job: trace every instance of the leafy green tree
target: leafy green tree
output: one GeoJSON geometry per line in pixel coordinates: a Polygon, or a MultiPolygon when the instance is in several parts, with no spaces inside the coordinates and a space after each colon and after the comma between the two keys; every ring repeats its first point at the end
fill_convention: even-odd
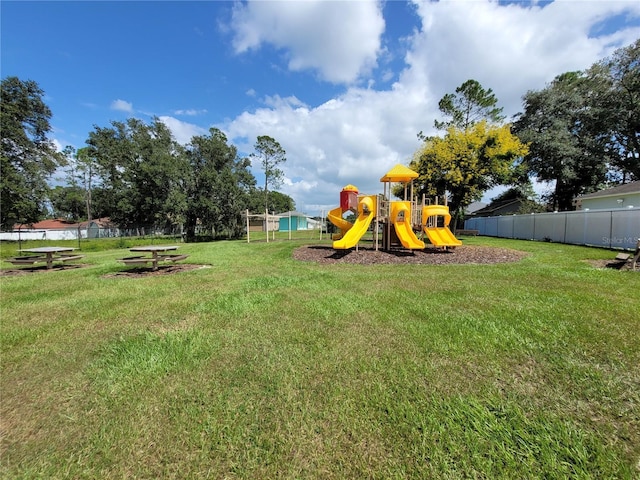
{"type": "MultiPolygon", "coordinates": [[[[290,197],[282,193],[274,191],[270,191],[268,194],[268,204],[272,212],[281,213],[295,210],[295,201],[290,197]]],[[[263,212],[265,194],[263,189],[255,188],[250,193],[247,208],[252,212],[263,212]]]]}
{"type": "Polygon", "coordinates": [[[165,228],[175,227],[184,224],[187,206],[186,183],[189,173],[189,165],[183,149],[174,139],[168,127],[158,119],[154,119],[150,126],[138,121],[129,123],[133,126],[131,133],[136,156],[132,169],[133,175],[131,179],[135,188],[134,193],[136,201],[136,215],[138,224],[151,224],[156,227],[165,228]]]}
{"type": "Polygon", "coordinates": [[[95,160],[96,174],[102,189],[102,202],[109,216],[114,223],[124,228],[135,225],[135,220],[131,217],[134,210],[132,191],[133,185],[130,179],[130,172],[131,166],[134,162],[134,153],[126,123],[120,122],[111,122],[111,127],[104,127],[94,126],[94,130],[90,132],[87,141],[88,155],[95,160]]]}
{"type": "MultiPolygon", "coordinates": [[[[87,216],[87,220],[96,219],[106,217],[111,217],[110,205],[106,199],[107,197],[106,190],[101,184],[92,185],[90,192],[90,216],[87,216]]],[[[86,196],[87,192],[85,189],[85,203],[87,199],[86,196]]]]}
{"type": "Polygon", "coordinates": [[[87,151],[83,152],[85,160],[96,167],[96,174],[101,185],[102,202],[106,203],[110,218],[121,227],[130,228],[135,227],[164,228],[183,224],[187,207],[186,180],[189,175],[189,166],[182,147],[175,141],[166,125],[156,119],[149,126],[137,119],[128,119],[126,123],[112,121],[112,126],[107,128],[96,127],[89,135],[87,151]]]}
{"type": "Polygon", "coordinates": [[[434,125],[438,130],[445,130],[453,126],[454,127],[464,130],[483,120],[497,124],[501,123],[505,118],[502,114],[503,108],[497,106],[498,102],[497,98],[491,89],[484,89],[478,81],[471,79],[465,82],[455,89],[455,94],[450,93],[445,95],[439,102],[439,111],[448,119],[444,121],[435,120],[434,125]]]}
{"type": "Polygon", "coordinates": [[[87,146],[78,150],[75,154],[74,158],[80,182],[84,190],[84,196],[86,211],[86,219],[90,222],[93,218],[93,206],[94,189],[97,176],[97,162],[91,155],[91,151],[87,146]]]}
{"type": "Polygon", "coordinates": [[[1,141],[0,166],[1,170],[0,183],[0,229],[9,230],[17,223],[29,223],[39,221],[47,211],[45,206],[49,189],[47,181],[58,166],[64,163],[64,159],[57,153],[54,144],[47,136],[51,130],[49,121],[52,115],[51,111],[42,99],[44,92],[35,81],[22,81],[16,77],[8,77],[2,80],[0,90],[0,123],[1,141]]]}
{"type": "Polygon", "coordinates": [[[591,116],[599,120],[593,127],[594,135],[600,135],[606,144],[607,157],[610,161],[608,174],[612,180],[624,182],[640,180],[640,38],[632,44],[617,50],[612,56],[595,64],[586,72],[586,76],[590,81],[591,91],[587,93],[591,103],[590,108],[597,113],[591,116]]]}
{"type": "Polygon", "coordinates": [[[215,236],[224,230],[233,238],[239,237],[244,227],[241,216],[248,204],[248,194],[255,185],[255,179],[249,170],[250,164],[249,159],[238,157],[236,147],[229,144],[225,135],[219,129],[211,128],[208,135],[193,137],[187,148],[187,155],[190,171],[187,193],[186,236],[187,241],[195,241],[197,226],[215,236]]]}
{"type": "Polygon", "coordinates": [[[597,110],[590,103],[590,97],[593,91],[598,88],[597,83],[580,72],[568,72],[557,77],[542,91],[530,91],[523,97],[525,107],[524,112],[518,115],[514,127],[516,133],[521,140],[529,144],[529,152],[525,159],[528,172],[542,181],[555,181],[555,189],[549,200],[555,210],[571,210],[573,199],[579,194],[593,191],[606,181],[608,158],[607,146],[609,142],[597,110]]]}
{"type": "Polygon", "coordinates": [[[443,138],[435,137],[428,139],[414,155],[410,165],[419,175],[414,184],[418,195],[449,197],[454,219],[458,218],[469,204],[480,199],[484,192],[497,185],[511,184],[523,180],[518,161],[527,153],[527,146],[522,143],[510,131],[510,126],[492,126],[483,120],[463,130],[451,125],[443,138]]]}
{"type": "Polygon", "coordinates": [[[85,197],[83,189],[78,186],[57,186],[49,191],[49,197],[53,211],[53,215],[57,218],[63,218],[70,221],[77,222],[82,221],[85,205],[85,197]]]}
{"type": "Polygon", "coordinates": [[[83,204],[81,217],[89,221],[93,218],[93,212],[92,208],[93,200],[93,190],[98,180],[97,173],[98,170],[97,161],[92,155],[92,150],[88,147],[84,147],[77,150],[71,146],[67,146],[63,151],[66,159],[65,178],[63,179],[68,187],[72,187],[74,191],[81,191],[83,204]]]}
{"type": "Polygon", "coordinates": [[[53,213],[56,218],[63,218],[67,220],[77,222],[87,218],[85,215],[85,193],[81,185],[82,176],[79,170],[79,165],[76,159],[77,153],[74,147],[68,146],[63,149],[62,154],[65,158],[66,165],[64,169],[65,177],[61,179],[65,182],[66,186],[57,186],[50,190],[49,195],[49,200],[53,209],[53,213]]]}
{"type": "Polygon", "coordinates": [[[255,153],[251,154],[251,158],[257,159],[259,161],[265,176],[264,191],[265,195],[264,200],[264,205],[265,211],[269,211],[268,194],[270,185],[275,190],[281,186],[283,180],[284,174],[282,170],[277,166],[286,161],[286,152],[276,140],[269,136],[259,136],[255,145],[254,144],[255,153]]]}

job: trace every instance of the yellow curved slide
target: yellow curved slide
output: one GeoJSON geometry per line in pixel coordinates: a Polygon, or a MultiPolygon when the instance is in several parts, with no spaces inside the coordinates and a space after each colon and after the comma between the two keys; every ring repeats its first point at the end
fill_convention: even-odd
{"type": "Polygon", "coordinates": [[[335,240],[342,238],[346,233],[346,232],[352,228],[353,224],[347,220],[342,217],[343,212],[340,206],[330,211],[327,216],[331,223],[337,227],[340,231],[339,233],[335,233],[332,238],[335,240]]]}
{"type": "Polygon", "coordinates": [[[376,216],[376,211],[371,197],[363,197],[358,206],[358,212],[359,214],[356,221],[350,229],[344,233],[342,238],[333,242],[333,248],[337,250],[340,249],[348,249],[355,246],[366,232],[372,220],[376,216]]]}
{"type": "Polygon", "coordinates": [[[432,205],[428,206],[424,206],[422,212],[422,218],[423,228],[433,246],[459,246],[463,243],[455,237],[448,227],[451,217],[448,206],[444,205],[432,205]],[[427,221],[430,216],[444,216],[444,227],[429,227],[427,221]]]}
{"type": "Polygon", "coordinates": [[[391,215],[397,236],[404,247],[408,249],[424,249],[425,245],[424,242],[417,238],[413,230],[411,223],[411,215],[409,206],[411,202],[391,202],[391,215]]]}

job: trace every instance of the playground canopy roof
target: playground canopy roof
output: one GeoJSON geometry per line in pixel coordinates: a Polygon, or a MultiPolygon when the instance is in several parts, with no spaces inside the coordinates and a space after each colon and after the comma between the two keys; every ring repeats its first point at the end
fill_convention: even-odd
{"type": "Polygon", "coordinates": [[[396,165],[379,180],[382,182],[401,182],[403,183],[408,182],[420,175],[406,166],[399,164],[396,165]]]}

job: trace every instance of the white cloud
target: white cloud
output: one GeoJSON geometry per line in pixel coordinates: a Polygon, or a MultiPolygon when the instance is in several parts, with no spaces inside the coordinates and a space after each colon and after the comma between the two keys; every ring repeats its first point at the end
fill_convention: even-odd
{"type": "Polygon", "coordinates": [[[406,71],[402,83],[429,84],[431,92],[439,99],[469,78],[477,79],[484,87],[493,89],[509,116],[521,109],[521,97],[528,89],[540,89],[557,75],[567,71],[584,69],[599,59],[611,54],[616,48],[629,44],[640,35],[639,27],[619,32],[611,36],[596,38],[590,36],[590,29],[599,22],[619,12],[628,11],[640,16],[640,5],[631,2],[557,1],[545,6],[528,6],[518,3],[504,6],[494,2],[471,2],[451,1],[435,2],[421,1],[416,3],[418,13],[423,20],[423,29],[414,37],[412,47],[407,56],[411,68],[406,71]]]}
{"type": "MultiPolygon", "coordinates": [[[[294,101],[271,102],[271,108],[261,108],[252,113],[246,112],[224,127],[230,138],[241,138],[254,139],[261,135],[267,134],[277,140],[286,151],[287,162],[283,166],[287,179],[281,190],[295,199],[298,209],[312,213],[309,205],[314,205],[313,210],[326,209],[339,201],[339,192],[345,184],[353,183],[364,193],[377,193],[383,189],[378,180],[396,163],[407,163],[411,155],[419,146],[414,125],[427,122],[425,104],[417,98],[404,108],[399,108],[399,103],[409,99],[404,91],[377,92],[360,89],[351,89],[342,96],[313,109],[294,101]]],[[[251,152],[251,145],[238,146],[251,152]]]]}
{"type": "MultiPolygon", "coordinates": [[[[270,96],[265,98],[265,107],[245,112],[221,127],[241,150],[251,154],[253,142],[260,135],[271,135],[287,152],[287,162],[282,166],[287,179],[281,190],[295,199],[298,210],[316,214],[338,204],[340,191],[348,182],[356,185],[362,193],[381,193],[383,188],[378,179],[397,163],[407,164],[418,146],[417,132],[433,133],[433,120],[439,117],[438,100],[468,79],[476,79],[485,87],[493,90],[508,117],[522,110],[521,96],[531,89],[541,89],[556,76],[567,71],[584,69],[640,36],[640,28],[632,27],[599,37],[592,35],[593,28],[612,16],[625,13],[640,19],[640,2],[583,2],[557,1],[543,6],[526,6],[520,3],[502,5],[494,1],[416,1],[416,10],[422,21],[421,28],[407,41],[406,64],[392,88],[384,91],[351,87],[342,94],[318,106],[305,105],[295,97],[270,96]]],[[[330,14],[314,1],[307,7],[300,6],[303,2],[258,2],[237,9],[234,20],[237,31],[235,47],[240,52],[259,47],[264,41],[289,50],[292,65],[313,64],[328,80],[352,81],[378,50],[378,46],[365,49],[369,53],[347,52],[359,67],[350,70],[315,52],[324,46],[324,21],[330,14]],[[313,10],[314,22],[307,21],[313,10]],[[295,63],[298,56],[307,60],[295,63]]],[[[338,27],[327,47],[331,52],[337,44],[348,51],[353,34],[338,27]]],[[[361,2],[340,2],[340,6],[357,5],[374,19],[378,13],[378,4],[361,2]]],[[[358,27],[351,10],[345,13],[349,26],[358,27]]],[[[374,27],[367,38],[379,38],[374,27]]],[[[335,2],[320,2],[331,6],[335,2]]]]}
{"type": "Polygon", "coordinates": [[[202,115],[207,113],[207,109],[180,109],[173,112],[175,115],[188,116],[195,116],[202,115]]]}
{"type": "Polygon", "coordinates": [[[110,109],[114,110],[121,111],[129,113],[133,113],[133,107],[132,103],[119,99],[116,100],[111,103],[110,109]]]}
{"type": "Polygon", "coordinates": [[[263,101],[268,106],[275,108],[290,106],[291,107],[306,107],[306,105],[295,96],[291,96],[283,98],[278,95],[272,96],[266,96],[263,101]]]}
{"type": "Polygon", "coordinates": [[[318,72],[320,78],[333,83],[352,83],[375,67],[377,56],[381,48],[381,37],[385,26],[380,3],[367,1],[345,2],[335,2],[318,0],[288,2],[261,2],[237,3],[233,13],[232,26],[234,32],[233,45],[237,54],[260,49],[264,42],[284,51],[290,71],[314,70],[318,72]]]}
{"type": "Polygon", "coordinates": [[[208,133],[206,129],[193,124],[182,121],[170,116],[159,116],[159,120],[165,124],[169,128],[177,142],[183,145],[185,145],[190,142],[192,137],[195,136],[205,135],[208,133]]]}
{"type": "Polygon", "coordinates": [[[51,140],[52,142],[56,152],[62,152],[64,148],[65,148],[61,142],[61,141],[56,138],[54,138],[51,140]]]}

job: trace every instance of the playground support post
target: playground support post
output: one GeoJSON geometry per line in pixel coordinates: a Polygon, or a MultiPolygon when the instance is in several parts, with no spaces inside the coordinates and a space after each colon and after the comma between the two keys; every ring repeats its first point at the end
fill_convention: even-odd
{"type": "Polygon", "coordinates": [[[376,199],[376,208],[377,210],[375,220],[375,224],[374,226],[375,230],[374,235],[375,251],[379,251],[379,223],[380,211],[382,203],[381,199],[379,194],[376,199]]]}
{"type": "Polygon", "coordinates": [[[246,209],[246,223],[247,239],[247,243],[250,243],[250,226],[249,215],[249,211],[250,210],[246,209]]]}

